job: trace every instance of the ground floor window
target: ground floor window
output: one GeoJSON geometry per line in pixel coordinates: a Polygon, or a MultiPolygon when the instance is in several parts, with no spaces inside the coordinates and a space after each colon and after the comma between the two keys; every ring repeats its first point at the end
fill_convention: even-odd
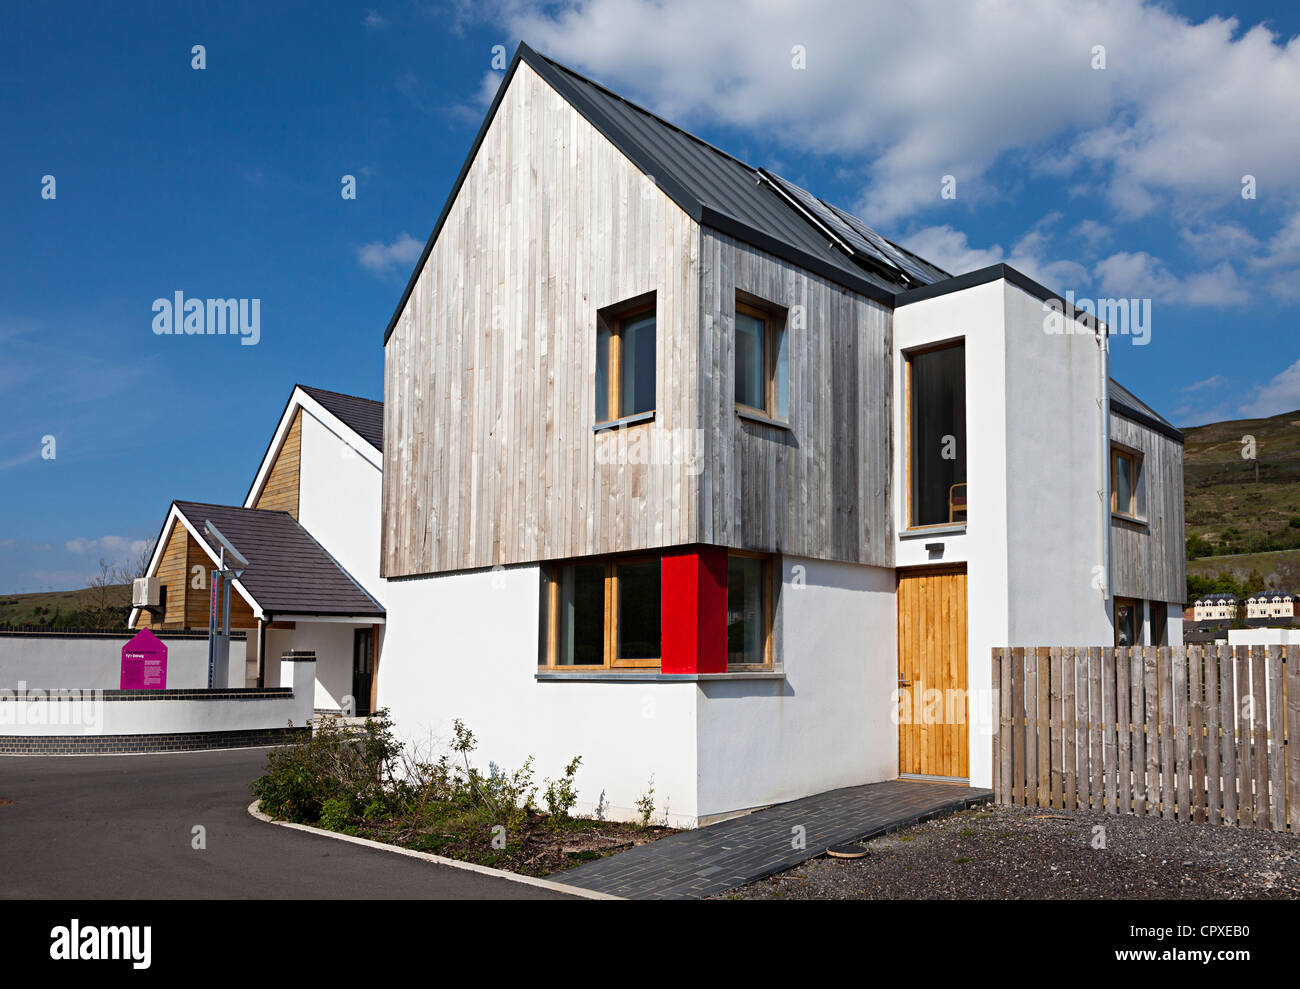
{"type": "Polygon", "coordinates": [[[1168,645],[1168,609],[1166,603],[1153,601],[1150,605],[1151,635],[1150,644],[1158,646],[1163,645],[1168,645]]]}
{"type": "Polygon", "coordinates": [[[605,558],[543,568],[539,633],[539,666],[547,668],[658,668],[661,654],[661,564],[659,558],[605,558]]]}
{"type": "Polygon", "coordinates": [[[727,670],[766,669],[772,667],[772,611],[771,560],[766,556],[733,552],[728,555],[727,578],[727,670]]]}
{"type": "Polygon", "coordinates": [[[1137,615],[1137,604],[1134,600],[1123,598],[1116,598],[1114,606],[1115,646],[1130,646],[1139,644],[1137,636],[1139,625],[1137,615]]]}

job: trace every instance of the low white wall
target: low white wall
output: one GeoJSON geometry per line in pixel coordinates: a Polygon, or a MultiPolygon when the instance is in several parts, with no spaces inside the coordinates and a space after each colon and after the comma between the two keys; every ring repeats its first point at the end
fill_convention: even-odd
{"type": "Polygon", "coordinates": [[[797,798],[830,789],[896,778],[898,770],[898,728],[891,716],[897,681],[895,574],[891,569],[790,558],[783,560],[783,579],[779,605],[780,657],[785,680],[702,681],[699,685],[699,816],[705,817],[797,798]],[[791,581],[794,567],[801,567],[801,584],[791,581]]]}
{"type": "Polygon", "coordinates": [[[472,761],[485,772],[491,762],[511,772],[533,755],[537,780],[559,777],[572,756],[583,757],[576,779],[579,814],[600,811],[609,819],[634,819],[636,802],[653,774],[657,811],[678,826],[693,826],[697,818],[696,743],[697,685],[691,681],[655,682],[625,678],[615,682],[540,682],[536,679],[538,654],[539,570],[533,566],[389,582],[385,595],[387,618],[379,677],[379,704],[391,710],[399,735],[433,758],[447,750],[454,719],[460,718],[479,740],[472,761]]]}
{"type": "Polygon", "coordinates": [[[74,696],[50,697],[47,691],[29,689],[22,693],[6,688],[0,690],[0,736],[133,735],[241,731],[307,725],[312,715],[314,663],[292,663],[297,672],[291,693],[282,695],[233,697],[215,692],[205,695],[151,697],[147,699],[114,699],[111,695],[117,689],[67,691],[74,696]]]}
{"type": "MultiPolygon", "coordinates": [[[[32,688],[116,689],[120,688],[121,650],[134,633],[110,636],[82,635],[58,633],[0,634],[0,688],[16,689],[21,682],[32,688]]],[[[208,646],[207,638],[173,638],[164,633],[156,633],[167,648],[167,689],[207,688],[208,646]]],[[[246,639],[231,639],[231,665],[241,664],[246,648],[246,639]]]]}

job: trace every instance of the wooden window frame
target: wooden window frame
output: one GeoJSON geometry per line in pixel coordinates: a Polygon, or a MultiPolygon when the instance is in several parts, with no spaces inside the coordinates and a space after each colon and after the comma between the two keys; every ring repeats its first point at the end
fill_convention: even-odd
{"type": "MultiPolygon", "coordinates": [[[[913,522],[913,491],[912,422],[913,416],[912,393],[912,361],[914,357],[956,347],[965,347],[966,340],[965,336],[937,343],[919,346],[903,352],[904,394],[904,444],[905,531],[923,531],[929,529],[954,529],[966,527],[968,518],[958,522],[943,522],[918,525],[913,522]]],[[[965,485],[969,483],[969,464],[967,464],[968,482],[959,482],[965,485]]],[[[963,354],[963,377],[965,374],[965,362],[963,354]]]]}
{"type": "MultiPolygon", "coordinates": [[[[596,421],[596,426],[604,426],[632,415],[623,411],[621,399],[622,363],[622,339],[624,326],[630,322],[642,319],[648,315],[655,319],[656,363],[659,340],[656,301],[652,298],[648,301],[637,300],[623,308],[598,314],[598,323],[603,323],[609,330],[609,343],[607,359],[607,392],[606,397],[608,418],[596,421]]],[[[656,390],[656,407],[634,415],[653,415],[657,407],[657,393],[658,379],[656,366],[655,382],[656,390]]]]}
{"type": "MultiPolygon", "coordinates": [[[[782,423],[788,422],[788,408],[786,416],[780,415],[777,408],[777,363],[781,336],[785,331],[784,326],[778,326],[777,315],[773,312],[737,299],[734,312],[760,320],[764,327],[764,409],[737,401],[733,402],[737,410],[782,423]]],[[[736,372],[733,346],[733,379],[736,372]]]]}
{"type": "Polygon", "coordinates": [[[654,555],[638,554],[563,561],[544,568],[548,576],[545,657],[539,655],[538,669],[550,672],[564,672],[660,669],[662,664],[662,620],[661,625],[661,653],[659,657],[639,659],[622,659],[618,657],[618,617],[619,567],[633,564],[654,563],[660,565],[662,578],[662,557],[654,555]],[[558,664],[559,572],[567,566],[585,565],[604,566],[604,611],[602,653],[602,664],[558,664]]]}
{"type": "Polygon", "coordinates": [[[758,664],[746,663],[733,665],[728,658],[727,672],[753,672],[770,671],[774,669],[774,638],[775,598],[773,584],[775,558],[772,554],[738,549],[730,549],[726,552],[729,557],[756,559],[762,561],[763,613],[763,662],[758,664]]]}
{"type": "Polygon", "coordinates": [[[1110,508],[1113,516],[1134,521],[1142,521],[1143,517],[1138,513],[1139,499],[1139,474],[1144,458],[1143,452],[1112,443],[1110,454],[1110,508]],[[1118,462],[1121,458],[1130,462],[1130,477],[1131,481],[1129,505],[1126,510],[1118,506],[1117,486],[1118,462]]]}

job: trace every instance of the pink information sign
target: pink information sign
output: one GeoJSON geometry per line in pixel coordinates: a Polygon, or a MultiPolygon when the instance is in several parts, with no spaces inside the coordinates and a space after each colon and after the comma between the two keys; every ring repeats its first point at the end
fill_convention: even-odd
{"type": "Polygon", "coordinates": [[[122,647],[121,658],[120,689],[166,689],[167,647],[149,629],[143,629],[122,647]]]}

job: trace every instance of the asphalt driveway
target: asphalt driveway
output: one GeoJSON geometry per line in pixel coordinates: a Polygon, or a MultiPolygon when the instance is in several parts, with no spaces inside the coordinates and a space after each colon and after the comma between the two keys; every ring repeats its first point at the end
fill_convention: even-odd
{"type": "Polygon", "coordinates": [[[266,748],[151,755],[62,757],[0,757],[0,898],[26,899],[245,898],[259,899],[358,898],[415,899],[566,899],[552,891],[367,848],[258,821],[248,814],[249,784],[265,767],[266,748]],[[203,827],[205,849],[193,849],[194,827],[203,827]]]}

